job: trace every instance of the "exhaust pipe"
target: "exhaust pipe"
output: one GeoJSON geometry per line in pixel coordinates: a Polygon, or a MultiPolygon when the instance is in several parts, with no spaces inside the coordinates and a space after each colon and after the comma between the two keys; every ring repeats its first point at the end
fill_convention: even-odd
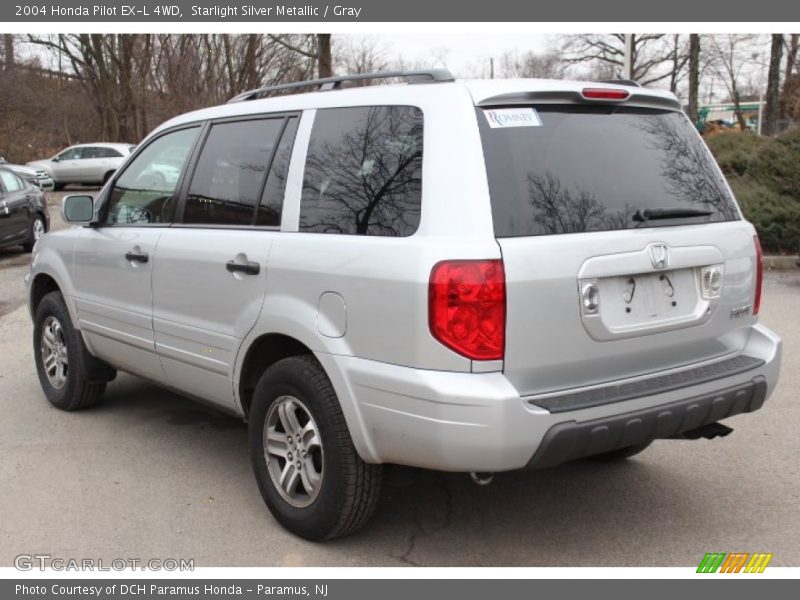
{"type": "Polygon", "coordinates": [[[700,438],[711,439],[718,437],[724,437],[733,432],[733,429],[718,422],[714,422],[676,435],[674,438],[681,439],[695,440],[700,438]]]}
{"type": "Polygon", "coordinates": [[[477,485],[482,486],[488,486],[493,481],[494,477],[494,473],[484,472],[470,472],[470,477],[473,482],[477,485]]]}

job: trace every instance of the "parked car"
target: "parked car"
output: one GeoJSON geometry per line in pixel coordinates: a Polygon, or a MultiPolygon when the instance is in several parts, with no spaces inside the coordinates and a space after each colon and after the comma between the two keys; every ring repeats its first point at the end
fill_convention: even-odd
{"type": "Polygon", "coordinates": [[[122,164],[135,146],[130,144],[104,143],[72,145],[49,159],[29,162],[28,166],[45,169],[54,181],[55,190],[59,190],[68,184],[99,185],[105,183],[122,164]]]}
{"type": "Polygon", "coordinates": [[[24,180],[46,191],[51,191],[54,187],[54,182],[46,170],[41,168],[35,168],[14,164],[9,164],[4,157],[0,156],[0,164],[12,170],[20,177],[24,180]]]}
{"type": "MultiPolygon", "coordinates": [[[[384,463],[470,473],[477,483],[489,483],[494,472],[550,466],[587,456],[618,460],[640,452],[656,439],[715,438],[731,432],[720,420],[759,409],[777,384],[781,340],[758,320],[762,275],[760,246],[752,225],[745,221],[711,155],[672,94],[624,84],[529,80],[455,81],[445,70],[402,74],[412,84],[339,88],[349,77],[315,81],[326,91],[264,98],[271,88],[249,91],[227,104],[170,119],[151,134],[97,197],[67,196],[63,218],[79,226],[47,236],[39,243],[28,278],[36,364],[43,391],[53,406],[70,411],[95,405],[117,370],[133,373],[237,415],[248,421],[251,460],[260,492],[277,521],[299,536],[319,540],[348,534],[364,524],[376,506],[384,463]],[[168,155],[181,174],[168,181],[153,177],[168,155]]],[[[398,73],[351,77],[378,79],[398,73]]]]}
{"type": "Polygon", "coordinates": [[[0,247],[22,245],[26,252],[30,252],[37,241],[49,228],[49,216],[43,191],[38,187],[22,179],[8,165],[0,165],[0,247]]]}

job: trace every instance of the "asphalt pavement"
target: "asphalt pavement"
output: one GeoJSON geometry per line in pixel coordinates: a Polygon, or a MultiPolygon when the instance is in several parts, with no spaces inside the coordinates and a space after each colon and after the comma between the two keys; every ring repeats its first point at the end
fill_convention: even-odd
{"type": "MultiPolygon", "coordinates": [[[[104,403],[88,412],[66,413],[50,407],[39,386],[32,357],[31,330],[22,281],[30,258],[20,250],[0,250],[0,566],[11,566],[18,554],[44,553],[65,558],[193,558],[196,566],[696,566],[706,552],[771,552],[774,566],[800,566],[800,437],[798,433],[800,368],[800,271],[766,274],[761,320],[784,337],[784,361],[780,386],[761,411],[725,421],[736,430],[723,440],[657,441],[647,451],[626,462],[611,464],[582,461],[542,471],[499,474],[489,487],[477,487],[465,475],[389,468],[377,512],[365,529],[350,538],[323,544],[308,543],[281,530],[263,504],[250,469],[245,424],[124,373],[108,386],[104,403]]],[[[64,226],[54,214],[54,227],[64,226]]]]}

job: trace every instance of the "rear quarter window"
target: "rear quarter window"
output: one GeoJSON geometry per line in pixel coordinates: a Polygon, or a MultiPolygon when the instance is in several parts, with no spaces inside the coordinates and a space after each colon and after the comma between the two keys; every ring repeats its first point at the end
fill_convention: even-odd
{"type": "Polygon", "coordinates": [[[420,221],[423,136],[423,115],[419,108],[407,106],[369,106],[317,110],[311,135],[304,174],[300,213],[300,231],[324,233],[376,236],[409,236],[415,232],[420,221]]]}
{"type": "Polygon", "coordinates": [[[716,222],[739,219],[738,210],[712,157],[688,120],[680,112],[616,106],[541,105],[532,108],[539,124],[535,126],[489,127],[489,116],[482,108],[477,110],[489,183],[495,234],[500,237],[545,235],[716,222]],[[665,210],[673,214],[678,211],[708,214],[676,218],[642,219],[642,215],[665,210]]]}

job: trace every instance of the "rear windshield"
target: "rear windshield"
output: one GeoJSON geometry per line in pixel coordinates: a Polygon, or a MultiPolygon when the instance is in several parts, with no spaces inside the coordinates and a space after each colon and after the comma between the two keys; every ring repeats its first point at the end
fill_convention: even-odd
{"type": "Polygon", "coordinates": [[[638,108],[598,106],[545,105],[504,109],[477,109],[489,184],[495,233],[499,237],[531,236],[738,220],[738,212],[712,157],[688,120],[678,112],[638,108]]]}

